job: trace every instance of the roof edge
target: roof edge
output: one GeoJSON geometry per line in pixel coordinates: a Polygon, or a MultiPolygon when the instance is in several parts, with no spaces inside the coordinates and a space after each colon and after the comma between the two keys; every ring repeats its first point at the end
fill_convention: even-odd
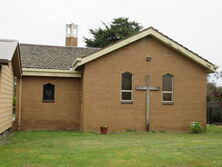
{"type": "Polygon", "coordinates": [[[56,48],[73,48],[88,49],[101,49],[101,48],[87,47],[72,46],[66,46],[54,45],[40,44],[32,44],[24,43],[20,43],[20,45],[33,46],[49,47],[56,48]]]}
{"type": "Polygon", "coordinates": [[[82,77],[82,73],[78,71],[72,70],[63,70],[47,69],[40,69],[26,68],[22,68],[23,74],[22,72],[22,76],[35,76],[52,77],[65,77],[80,78],[82,77]]]}
{"type": "Polygon", "coordinates": [[[0,65],[8,65],[8,63],[11,62],[7,59],[0,59],[0,65]]]}
{"type": "Polygon", "coordinates": [[[140,39],[150,35],[157,39],[158,40],[164,43],[168,46],[172,48],[183,55],[184,56],[188,58],[194,62],[198,64],[207,70],[208,73],[214,73],[218,67],[212,63],[201,57],[193,52],[187,48],[178,43],[165,35],[161,33],[157,30],[152,27],[150,27],[140,32],[125,39],[115,43],[96,52],[88,56],[74,61],[73,66],[74,64],[74,69],[77,69],[78,67],[83,65],[102,56],[120,48],[136,41],[140,39]]]}

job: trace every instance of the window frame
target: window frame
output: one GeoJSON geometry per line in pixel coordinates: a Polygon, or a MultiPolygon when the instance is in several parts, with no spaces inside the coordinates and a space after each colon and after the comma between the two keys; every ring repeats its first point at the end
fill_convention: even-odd
{"type": "Polygon", "coordinates": [[[162,75],[162,98],[161,96],[162,100],[162,104],[173,104],[174,102],[174,75],[173,75],[169,73],[162,75]],[[164,91],[163,88],[164,83],[163,82],[163,77],[167,75],[170,75],[172,78],[172,90],[170,91],[164,91]],[[173,100],[169,101],[164,100],[164,94],[171,94],[172,99],[173,100]]]}
{"type": "Polygon", "coordinates": [[[54,102],[55,100],[55,84],[49,83],[45,83],[47,84],[43,84],[43,88],[42,101],[45,102],[54,102]],[[45,86],[48,85],[50,85],[48,84],[53,85],[54,89],[53,90],[53,98],[54,99],[50,100],[45,99],[44,94],[45,96],[45,86]]]}
{"type": "Polygon", "coordinates": [[[134,76],[132,72],[127,71],[122,73],[121,72],[120,79],[121,77],[120,82],[120,98],[121,104],[133,104],[133,89],[134,81],[133,83],[134,79],[134,76]],[[131,90],[122,90],[122,75],[124,74],[127,73],[131,74],[131,76],[132,78],[131,77],[132,86],[131,90]],[[122,98],[122,94],[125,92],[130,92],[131,94],[131,100],[123,100],[122,98]]]}

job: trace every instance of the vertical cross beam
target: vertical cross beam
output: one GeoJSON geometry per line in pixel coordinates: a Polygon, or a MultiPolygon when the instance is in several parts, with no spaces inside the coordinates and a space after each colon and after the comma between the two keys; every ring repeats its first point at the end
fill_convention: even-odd
{"type": "Polygon", "coordinates": [[[147,92],[146,90],[147,96],[147,100],[146,98],[147,104],[146,103],[147,107],[146,118],[147,131],[149,131],[149,127],[150,119],[149,121],[150,117],[150,88],[149,90],[150,82],[150,76],[148,75],[147,74],[146,78],[147,92]]]}

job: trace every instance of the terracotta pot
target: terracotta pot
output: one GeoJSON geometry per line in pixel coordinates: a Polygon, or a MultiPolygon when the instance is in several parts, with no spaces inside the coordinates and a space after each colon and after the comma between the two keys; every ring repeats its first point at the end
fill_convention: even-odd
{"type": "Polygon", "coordinates": [[[107,134],[108,128],[102,127],[100,127],[101,134],[107,134]]]}

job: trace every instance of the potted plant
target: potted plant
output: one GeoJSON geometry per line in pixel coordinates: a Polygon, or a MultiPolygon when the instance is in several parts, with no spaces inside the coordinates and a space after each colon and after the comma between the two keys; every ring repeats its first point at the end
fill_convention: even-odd
{"type": "Polygon", "coordinates": [[[104,125],[102,126],[100,126],[101,135],[102,134],[107,134],[108,128],[108,126],[104,125]]]}

